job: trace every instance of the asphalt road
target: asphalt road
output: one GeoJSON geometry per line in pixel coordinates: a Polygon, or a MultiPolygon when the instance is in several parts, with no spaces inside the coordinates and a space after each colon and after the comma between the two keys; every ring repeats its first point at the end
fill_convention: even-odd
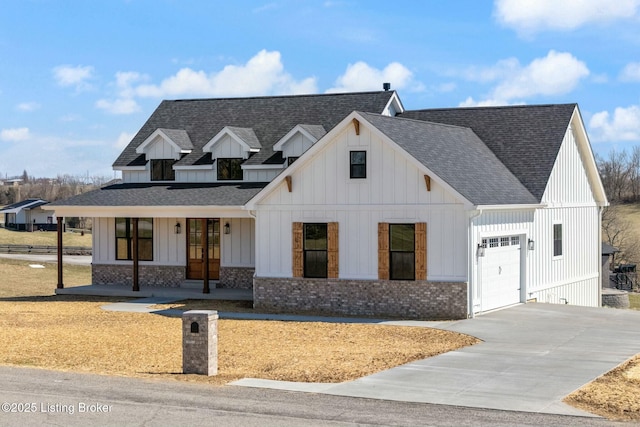
{"type": "Polygon", "coordinates": [[[9,367],[0,367],[0,426],[46,425],[85,426],[117,425],[122,426],[279,426],[462,426],[603,426],[626,425],[600,419],[466,408],[449,406],[355,398],[307,393],[228,386],[216,387],[172,381],[158,381],[9,367]]]}

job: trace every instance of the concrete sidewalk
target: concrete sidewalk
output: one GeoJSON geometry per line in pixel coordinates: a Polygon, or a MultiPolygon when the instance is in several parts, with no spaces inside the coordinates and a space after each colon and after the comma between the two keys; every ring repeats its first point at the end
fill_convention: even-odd
{"type": "Polygon", "coordinates": [[[406,322],[411,324],[433,327],[472,335],[482,339],[482,343],[438,356],[411,363],[349,382],[338,384],[321,384],[295,383],[253,379],[242,379],[231,384],[240,386],[259,387],[378,399],[451,405],[469,407],[566,415],[593,416],[563,403],[564,397],[640,352],[640,312],[635,311],[532,303],[486,314],[472,319],[450,322],[406,322]]]}

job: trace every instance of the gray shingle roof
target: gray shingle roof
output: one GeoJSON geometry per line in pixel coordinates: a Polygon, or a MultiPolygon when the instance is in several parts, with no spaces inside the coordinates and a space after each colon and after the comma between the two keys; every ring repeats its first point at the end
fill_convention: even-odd
{"type": "Polygon", "coordinates": [[[105,187],[66,199],[51,203],[51,207],[62,206],[109,206],[113,207],[122,206],[242,206],[268,184],[266,183],[238,183],[228,184],[214,183],[210,184],[154,183],[137,183],[135,184],[118,184],[105,187]]]}
{"type": "Polygon", "coordinates": [[[41,199],[35,199],[31,198],[25,200],[8,205],[1,209],[0,208],[0,212],[4,212],[9,211],[16,212],[22,209],[28,208],[29,209],[33,209],[38,207],[49,203],[48,201],[41,199]]]}
{"type": "Polygon", "coordinates": [[[540,202],[541,200],[571,117],[577,106],[576,104],[560,104],[556,105],[543,105],[467,108],[437,109],[406,111],[400,117],[460,126],[470,127],[501,161],[540,202]]]}
{"type": "Polygon", "coordinates": [[[252,128],[245,128],[235,127],[229,126],[228,129],[232,132],[246,144],[251,148],[258,149],[262,148],[262,147],[255,133],[252,128]]]}
{"type": "Polygon", "coordinates": [[[327,132],[323,126],[319,125],[300,124],[299,126],[308,132],[318,140],[324,136],[327,132]]]}
{"type": "Polygon", "coordinates": [[[136,149],[146,138],[159,128],[180,129],[187,132],[194,147],[193,151],[182,158],[177,164],[184,165],[202,164],[204,155],[201,148],[226,126],[252,128],[262,147],[260,151],[247,160],[245,164],[258,164],[283,163],[281,153],[275,153],[271,148],[278,140],[298,124],[303,123],[323,126],[325,130],[330,130],[346,116],[354,110],[381,113],[396,92],[390,91],[375,92],[243,98],[206,99],[167,101],[162,102],[113,164],[114,167],[137,166],[145,164],[144,156],[137,155],[136,149]]]}
{"type": "Polygon", "coordinates": [[[363,117],[407,152],[475,205],[526,204],[536,204],[537,200],[499,160],[477,135],[469,128],[366,113],[361,113],[363,117]]]}
{"type": "Polygon", "coordinates": [[[172,129],[160,128],[170,139],[182,149],[187,150],[193,149],[193,145],[190,139],[188,134],[185,130],[177,129],[172,129]]]}

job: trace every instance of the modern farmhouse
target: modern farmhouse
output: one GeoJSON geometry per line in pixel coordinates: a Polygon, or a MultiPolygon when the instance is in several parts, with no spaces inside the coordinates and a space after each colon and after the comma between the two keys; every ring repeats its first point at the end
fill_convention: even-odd
{"type": "Polygon", "coordinates": [[[396,91],[361,93],[163,101],[112,165],[123,174],[121,183],[51,204],[59,218],[70,216],[93,217],[93,284],[127,284],[135,288],[151,286],[182,286],[187,281],[201,281],[204,293],[227,287],[252,289],[254,306],[279,311],[301,311],[414,318],[461,318],[526,301],[600,306],[601,212],[607,201],[577,104],[441,109],[406,111],[396,91]]]}

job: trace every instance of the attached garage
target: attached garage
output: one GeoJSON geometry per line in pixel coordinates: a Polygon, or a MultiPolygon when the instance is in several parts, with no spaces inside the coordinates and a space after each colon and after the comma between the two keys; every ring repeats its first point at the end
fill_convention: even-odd
{"type": "Polygon", "coordinates": [[[480,287],[481,311],[487,311],[521,302],[521,244],[522,239],[520,235],[490,237],[481,239],[485,255],[479,258],[479,265],[481,282],[480,287]]]}

